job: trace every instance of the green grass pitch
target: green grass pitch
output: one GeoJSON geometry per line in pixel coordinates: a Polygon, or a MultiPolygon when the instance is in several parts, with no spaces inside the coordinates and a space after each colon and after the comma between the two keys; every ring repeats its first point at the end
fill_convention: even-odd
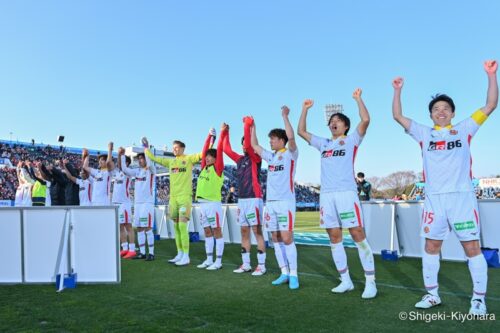
{"type": "MultiPolygon", "coordinates": [[[[268,274],[254,278],[250,274],[238,275],[231,272],[241,261],[239,245],[226,245],[222,270],[211,272],[194,267],[204,259],[204,246],[202,242],[192,244],[191,265],[187,267],[176,267],[165,262],[176,252],[172,239],[156,242],[156,260],[152,262],[122,260],[122,283],[118,285],[78,285],[76,289],[55,293],[55,285],[30,285],[0,286],[0,332],[38,331],[57,332],[99,332],[104,331],[137,332],[343,332],[351,331],[376,332],[449,332],[458,330],[469,332],[500,332],[500,325],[495,321],[467,321],[463,324],[458,321],[403,321],[398,318],[400,312],[416,311],[413,306],[423,295],[420,259],[403,258],[397,263],[383,261],[376,255],[376,266],[379,295],[373,300],[361,300],[364,278],[356,249],[347,249],[351,275],[355,283],[355,290],[344,295],[334,295],[329,290],[339,282],[328,247],[298,246],[299,261],[300,289],[292,292],[287,286],[272,286],[271,281],[279,274],[273,251],[269,248],[267,258],[268,274]]],[[[457,311],[468,313],[472,281],[465,263],[441,262],[440,289],[443,305],[425,312],[432,313],[457,311]]],[[[489,269],[488,311],[500,316],[500,270],[489,269]]],[[[255,249],[252,249],[252,263],[255,263],[255,249]]]]}

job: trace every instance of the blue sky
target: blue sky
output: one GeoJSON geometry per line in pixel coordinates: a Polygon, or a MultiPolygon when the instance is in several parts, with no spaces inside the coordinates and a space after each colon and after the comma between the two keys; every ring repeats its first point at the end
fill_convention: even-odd
{"type": "MultiPolygon", "coordinates": [[[[357,86],[363,88],[363,97],[373,120],[358,154],[355,171],[363,171],[369,176],[383,176],[398,170],[421,170],[419,146],[391,119],[392,80],[397,75],[404,75],[403,107],[405,115],[429,125],[427,106],[431,95],[439,92],[451,95],[457,106],[457,120],[463,119],[485,104],[487,81],[482,65],[485,59],[500,59],[500,2],[496,1],[260,1],[3,1],[0,5],[0,113],[0,138],[9,140],[9,131],[18,140],[55,143],[57,135],[66,135],[66,145],[104,149],[110,139],[123,146],[138,142],[145,134],[156,147],[171,146],[171,140],[180,139],[187,143],[187,153],[200,151],[206,131],[212,126],[219,128],[222,121],[229,122],[235,147],[242,134],[241,118],[245,115],[255,116],[261,143],[268,147],[266,134],[269,129],[283,126],[279,107],[285,103],[292,109],[291,122],[297,125],[303,99],[310,98],[316,100],[308,121],[309,131],[322,136],[330,135],[324,123],[323,106],[328,103],[341,103],[354,124],[359,120],[356,105],[350,95],[357,86]]],[[[474,172],[477,177],[500,174],[497,134],[500,120],[497,110],[473,139],[474,172]]],[[[319,153],[300,139],[297,181],[319,182],[319,153]]]]}

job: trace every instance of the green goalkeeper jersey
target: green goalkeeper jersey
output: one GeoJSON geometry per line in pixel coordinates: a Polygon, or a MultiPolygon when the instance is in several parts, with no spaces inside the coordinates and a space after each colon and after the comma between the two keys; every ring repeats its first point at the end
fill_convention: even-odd
{"type": "Polygon", "coordinates": [[[202,156],[201,153],[189,155],[178,156],[172,159],[154,156],[149,149],[145,149],[145,153],[149,158],[149,159],[169,169],[170,175],[170,197],[187,196],[192,196],[192,171],[193,165],[199,162],[202,156]]]}

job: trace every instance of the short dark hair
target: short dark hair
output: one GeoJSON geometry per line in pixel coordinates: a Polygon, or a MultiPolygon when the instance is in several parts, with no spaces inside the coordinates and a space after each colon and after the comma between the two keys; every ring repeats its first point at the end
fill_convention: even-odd
{"type": "Polygon", "coordinates": [[[448,95],[444,94],[437,94],[431,97],[432,99],[429,104],[428,109],[429,107],[429,112],[432,113],[432,109],[435,103],[440,102],[438,101],[443,101],[447,103],[451,106],[453,114],[455,111],[455,105],[453,100],[448,95]]]}
{"type": "Polygon", "coordinates": [[[284,144],[286,145],[288,141],[288,138],[285,130],[280,128],[275,128],[270,131],[268,135],[269,138],[274,137],[279,138],[277,139],[282,139],[284,140],[284,144]]]}
{"type": "Polygon", "coordinates": [[[342,113],[341,113],[338,112],[331,115],[328,122],[328,126],[329,126],[333,118],[334,117],[336,116],[346,125],[347,129],[344,134],[345,136],[349,132],[350,126],[350,121],[349,117],[348,117],[342,113]]]}
{"type": "Polygon", "coordinates": [[[138,153],[137,156],[138,160],[140,158],[145,158],[145,153],[138,153]]]}
{"type": "Polygon", "coordinates": [[[187,147],[186,146],[183,142],[178,140],[174,140],[173,143],[173,145],[178,145],[183,148],[187,147]]]}
{"type": "Polygon", "coordinates": [[[217,150],[212,148],[213,149],[207,149],[205,153],[205,155],[209,155],[213,157],[214,158],[218,157],[217,156],[217,150]]]}
{"type": "Polygon", "coordinates": [[[131,158],[129,156],[125,156],[126,165],[127,163],[130,164],[131,164],[131,158]]]}
{"type": "Polygon", "coordinates": [[[99,154],[98,156],[98,160],[103,159],[107,160],[107,154],[99,154]]]}
{"type": "Polygon", "coordinates": [[[366,175],[362,172],[358,172],[357,175],[357,177],[364,178],[365,176],[366,175]]]}

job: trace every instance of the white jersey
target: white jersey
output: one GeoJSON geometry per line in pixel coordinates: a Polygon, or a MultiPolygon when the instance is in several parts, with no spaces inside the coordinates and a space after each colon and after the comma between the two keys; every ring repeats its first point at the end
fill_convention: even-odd
{"type": "Polygon", "coordinates": [[[93,178],[92,201],[93,205],[110,205],[110,172],[107,170],[94,169],[92,167],[90,173],[93,178]]]}
{"type": "Polygon", "coordinates": [[[321,193],[325,193],[345,191],[353,191],[357,192],[357,185],[355,181],[354,168],[354,163],[358,147],[361,143],[363,138],[359,134],[356,129],[351,135],[339,137],[335,140],[323,138],[313,135],[311,136],[310,145],[317,149],[321,154],[321,193]]]}
{"type": "Polygon", "coordinates": [[[415,139],[421,145],[423,160],[423,172],[425,184],[425,190],[427,194],[436,194],[456,192],[465,192],[474,191],[472,184],[472,169],[471,171],[472,160],[470,150],[470,143],[472,138],[487,117],[481,112],[482,116],[478,116],[477,111],[473,116],[466,119],[454,126],[447,128],[431,128],[412,121],[409,130],[406,132],[415,139]]]}
{"type": "Polygon", "coordinates": [[[79,187],[79,198],[80,206],[91,206],[92,200],[92,183],[91,181],[92,177],[91,177],[84,180],[80,178],[76,178],[76,183],[79,187]]]}
{"type": "Polygon", "coordinates": [[[113,188],[112,199],[112,203],[131,203],[130,196],[130,191],[131,179],[120,170],[116,169],[112,173],[113,188]]]}
{"type": "Polygon", "coordinates": [[[133,169],[126,167],[125,160],[125,156],[122,156],[121,166],[122,164],[122,170],[127,176],[135,178],[134,191],[134,200],[135,204],[141,204],[145,203],[154,204],[155,202],[155,185],[156,179],[155,174],[155,170],[153,165],[146,155],[147,167],[145,168],[135,168],[133,169]]]}
{"type": "Polygon", "coordinates": [[[28,183],[27,184],[19,185],[16,191],[15,198],[15,206],[18,207],[28,207],[32,206],[32,202],[31,195],[32,185],[28,183]]]}
{"type": "Polygon", "coordinates": [[[287,149],[282,149],[282,150],[272,153],[266,150],[262,150],[262,159],[266,160],[268,164],[267,182],[266,201],[287,200],[295,200],[294,183],[294,179],[297,165],[298,153],[298,149],[293,152],[287,149]]]}

